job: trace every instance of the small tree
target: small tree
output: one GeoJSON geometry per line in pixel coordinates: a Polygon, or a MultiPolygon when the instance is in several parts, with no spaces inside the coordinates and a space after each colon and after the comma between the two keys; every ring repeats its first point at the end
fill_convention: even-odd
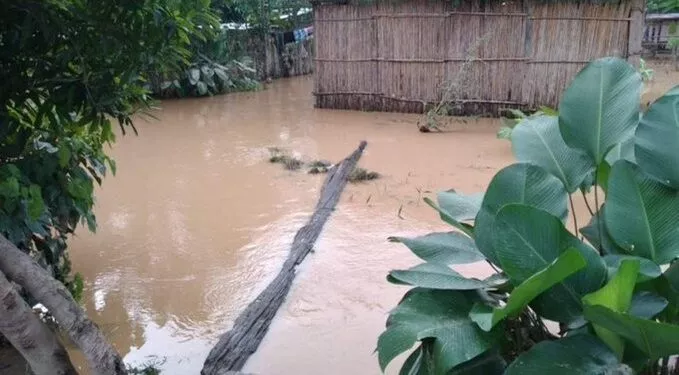
{"type": "Polygon", "coordinates": [[[492,179],[485,194],[468,196],[451,191],[438,193],[438,204],[427,200],[456,231],[413,238],[391,238],[406,245],[426,262],[407,270],[391,271],[388,281],[414,286],[391,313],[385,331],[378,340],[379,363],[383,369],[398,355],[417,345],[404,364],[400,374],[576,374],[668,373],[670,357],[679,353],[679,248],[679,109],[679,86],[654,102],[646,112],[640,113],[641,75],[624,60],[606,57],[589,63],[576,77],[564,93],[557,116],[541,115],[522,120],[512,132],[511,143],[518,162],[501,170],[492,179]],[[449,265],[482,260],[488,262],[497,272],[484,280],[463,277],[449,265]],[[571,195],[581,193],[590,208],[591,220],[585,227],[578,226],[571,195]],[[547,330],[544,321],[558,322],[559,330],[547,330]],[[573,232],[566,230],[566,216],[573,215],[573,232]]]}

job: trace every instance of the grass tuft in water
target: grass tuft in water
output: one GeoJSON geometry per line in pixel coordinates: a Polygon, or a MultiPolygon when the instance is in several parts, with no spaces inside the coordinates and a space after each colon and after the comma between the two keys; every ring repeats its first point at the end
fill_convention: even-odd
{"type": "Polygon", "coordinates": [[[376,172],[367,170],[360,167],[355,167],[348,177],[348,181],[353,183],[374,180],[380,178],[380,174],[376,172]]]}
{"type": "Polygon", "coordinates": [[[276,147],[271,147],[268,149],[270,154],[269,162],[274,163],[282,164],[287,170],[297,170],[301,168],[304,163],[299,159],[292,156],[288,155],[286,151],[280,148],[276,147]]]}
{"type": "Polygon", "coordinates": [[[316,160],[314,161],[313,161],[307,165],[309,174],[316,174],[327,173],[329,169],[332,165],[333,164],[329,162],[324,160],[316,160]]]}

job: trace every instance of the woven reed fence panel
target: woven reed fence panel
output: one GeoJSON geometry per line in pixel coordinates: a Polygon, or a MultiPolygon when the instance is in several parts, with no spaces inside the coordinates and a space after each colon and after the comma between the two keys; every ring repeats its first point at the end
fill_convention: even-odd
{"type": "Polygon", "coordinates": [[[316,74],[314,92],[317,107],[326,108],[405,112],[423,112],[429,104],[449,99],[458,104],[454,112],[461,114],[497,115],[502,108],[535,108],[541,105],[557,107],[560,94],[577,72],[590,59],[605,56],[627,56],[628,48],[631,2],[603,5],[584,3],[545,3],[532,0],[502,3],[496,2],[463,1],[455,7],[448,1],[424,0],[380,0],[370,5],[351,4],[346,5],[330,4],[315,5],[316,74]]]}

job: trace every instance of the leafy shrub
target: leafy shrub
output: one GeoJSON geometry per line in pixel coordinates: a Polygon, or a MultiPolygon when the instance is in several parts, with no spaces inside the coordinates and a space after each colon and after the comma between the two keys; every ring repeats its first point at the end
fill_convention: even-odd
{"type": "Polygon", "coordinates": [[[105,153],[105,145],[114,143],[113,123],[119,125],[123,133],[133,127],[131,116],[150,107],[153,102],[143,86],[148,77],[142,73],[151,67],[160,71],[171,71],[185,65],[192,39],[200,39],[209,25],[218,21],[209,10],[209,3],[201,0],[149,0],[128,2],[108,1],[95,4],[78,0],[55,0],[32,2],[12,0],[3,2],[3,10],[0,14],[0,37],[3,53],[0,57],[0,187],[0,234],[24,251],[30,254],[56,278],[65,284],[76,298],[82,293],[82,279],[71,275],[65,242],[81,222],[94,232],[96,225],[94,211],[94,185],[100,183],[107,173],[115,173],[115,162],[105,153]]]}
{"type": "Polygon", "coordinates": [[[497,172],[484,194],[466,195],[450,190],[438,194],[438,204],[426,199],[456,231],[411,238],[394,237],[390,240],[403,243],[425,262],[407,270],[391,271],[387,279],[393,283],[413,286],[390,314],[386,329],[378,339],[379,363],[383,369],[398,355],[417,345],[402,367],[401,374],[587,374],[668,373],[671,357],[679,352],[679,206],[679,85],[654,102],[646,112],[640,113],[641,75],[630,64],[615,57],[592,61],[574,79],[563,95],[558,115],[540,115],[523,120],[512,130],[512,148],[518,162],[497,172]],[[594,196],[589,224],[581,228],[575,221],[573,233],[566,229],[565,219],[575,214],[571,196],[579,192],[588,202],[594,196]],[[484,280],[464,277],[448,266],[486,260],[497,272],[484,280]],[[545,329],[545,321],[558,322],[559,331],[545,329]]]}
{"type": "Polygon", "coordinates": [[[256,78],[256,70],[252,67],[253,61],[244,57],[241,61],[233,60],[224,65],[203,59],[199,62],[191,65],[187,70],[181,73],[176,79],[164,81],[158,87],[153,90],[156,96],[167,98],[172,97],[203,96],[239,91],[251,91],[260,88],[260,85],[256,78]]]}

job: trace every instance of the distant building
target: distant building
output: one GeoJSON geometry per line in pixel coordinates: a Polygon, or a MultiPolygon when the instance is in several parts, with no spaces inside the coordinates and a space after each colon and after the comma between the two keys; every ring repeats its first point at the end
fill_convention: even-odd
{"type": "Polygon", "coordinates": [[[646,15],[645,20],[645,27],[643,41],[643,46],[651,51],[666,50],[669,39],[673,36],[679,37],[679,13],[656,14],[652,13],[646,15]]]}

